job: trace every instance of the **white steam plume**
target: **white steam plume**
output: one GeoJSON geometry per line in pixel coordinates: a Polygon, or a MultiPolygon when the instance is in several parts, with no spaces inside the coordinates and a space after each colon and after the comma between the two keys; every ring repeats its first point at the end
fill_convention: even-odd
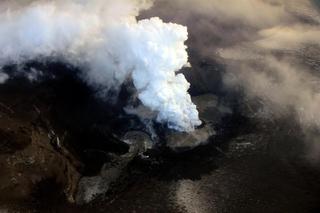
{"type": "MultiPolygon", "coordinates": [[[[144,18],[155,14],[162,18],[172,20],[177,23],[181,23],[189,27],[190,39],[190,48],[201,56],[200,60],[209,58],[224,65],[225,69],[223,73],[224,84],[233,90],[241,88],[251,103],[257,103],[257,98],[263,101],[263,110],[259,110],[256,115],[262,115],[271,119],[275,116],[286,116],[293,114],[302,127],[316,127],[320,129],[319,103],[320,91],[319,87],[320,77],[320,11],[314,0],[235,0],[157,0],[154,7],[144,12],[144,18]]],[[[200,67],[193,70],[193,76],[197,76],[195,84],[210,88],[210,80],[207,72],[200,67]]]]}
{"type": "MultiPolygon", "coordinates": [[[[138,21],[136,17],[141,9],[147,9],[151,4],[147,1],[137,1],[121,0],[116,2],[109,0],[104,1],[100,0],[89,1],[85,0],[74,0],[67,3],[58,0],[56,1],[29,1],[22,6],[12,1],[6,1],[0,4],[1,13],[0,18],[0,67],[10,63],[23,63],[29,60],[45,58],[62,60],[82,68],[83,72],[81,76],[92,86],[102,86],[108,89],[117,89],[128,79],[132,79],[140,100],[142,104],[157,113],[156,121],[168,123],[169,127],[181,131],[191,131],[201,123],[199,119],[197,110],[188,93],[189,84],[182,74],[176,74],[183,66],[188,65],[188,56],[184,42],[188,39],[187,27],[171,23],[165,23],[158,18],[154,18],[138,21]]],[[[1,74],[3,82],[6,78],[6,74],[1,74]]]]}

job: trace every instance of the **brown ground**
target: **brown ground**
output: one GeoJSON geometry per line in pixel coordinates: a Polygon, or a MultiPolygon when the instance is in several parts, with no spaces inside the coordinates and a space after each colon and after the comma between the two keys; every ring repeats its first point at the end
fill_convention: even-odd
{"type": "Polygon", "coordinates": [[[63,137],[57,135],[51,125],[48,118],[43,103],[39,102],[39,93],[28,93],[32,91],[24,88],[21,91],[13,90],[9,87],[1,87],[0,104],[0,163],[1,167],[0,174],[0,180],[1,184],[0,191],[0,204],[13,205],[16,207],[25,202],[37,202],[43,199],[43,196],[53,196],[46,193],[44,187],[51,184],[55,194],[59,194],[60,201],[64,200],[66,194],[68,199],[72,201],[78,179],[81,177],[77,170],[81,168],[81,164],[63,147],[63,137]]]}

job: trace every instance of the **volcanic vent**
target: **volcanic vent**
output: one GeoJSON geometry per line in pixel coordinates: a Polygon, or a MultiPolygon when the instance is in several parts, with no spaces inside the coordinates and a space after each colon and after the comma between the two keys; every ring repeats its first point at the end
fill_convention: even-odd
{"type": "Polygon", "coordinates": [[[144,19],[138,21],[136,17],[140,10],[149,8],[150,2],[123,1],[97,1],[34,1],[19,5],[8,2],[1,3],[0,28],[0,66],[1,118],[2,125],[0,135],[4,161],[9,162],[3,166],[5,175],[4,188],[10,187],[12,180],[18,185],[12,191],[8,190],[7,200],[23,200],[32,197],[41,200],[43,190],[52,183],[58,185],[53,193],[67,198],[68,202],[86,203],[91,201],[99,195],[107,193],[112,185],[117,182],[132,159],[139,155],[144,159],[153,148],[165,146],[165,140],[171,148],[178,151],[192,148],[208,141],[209,137],[214,134],[211,126],[196,129],[201,123],[197,109],[188,92],[190,85],[182,73],[178,73],[183,67],[189,67],[187,48],[184,42],[188,39],[187,27],[172,23],[165,23],[159,18],[144,19]],[[18,162],[24,162],[29,165],[21,168],[14,166],[18,162]],[[14,174],[25,174],[10,179],[14,174]],[[16,190],[23,190],[22,194],[18,195],[16,190]],[[34,173],[29,181],[28,173],[34,173]]]}

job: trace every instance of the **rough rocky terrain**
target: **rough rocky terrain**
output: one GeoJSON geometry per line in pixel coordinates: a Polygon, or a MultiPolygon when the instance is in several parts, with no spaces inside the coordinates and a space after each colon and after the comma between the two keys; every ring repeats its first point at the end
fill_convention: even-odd
{"type": "MultiPolygon", "coordinates": [[[[237,107],[226,107],[225,103],[212,94],[199,96],[194,98],[199,107],[201,118],[208,125],[197,130],[202,131],[211,126],[213,134],[203,145],[178,152],[164,146],[157,146],[151,151],[132,147],[129,152],[129,146],[109,132],[117,133],[130,131],[130,125],[139,129],[139,122],[131,118],[125,118],[123,124],[108,114],[108,110],[98,102],[86,92],[88,88],[69,76],[65,76],[54,80],[38,84],[30,84],[18,79],[0,87],[1,104],[0,137],[1,178],[0,199],[2,211],[15,212],[232,212],[315,212],[319,211],[320,175],[318,161],[309,161],[304,132],[289,119],[266,121],[237,113],[240,105],[244,113],[248,103],[237,103],[237,107]],[[95,187],[103,192],[91,203],[79,205],[73,204],[77,197],[83,200],[79,187],[79,182],[85,190],[94,191],[95,187]],[[62,84],[67,90],[58,91],[62,84]],[[89,111],[94,112],[91,117],[86,117],[89,111]],[[111,128],[112,124],[117,127],[117,131],[111,128]],[[80,95],[73,94],[82,90],[80,95]],[[100,120],[101,115],[107,122],[100,120]]],[[[144,141],[148,144],[148,137],[141,129],[124,135],[123,141],[133,140],[144,141]]]]}
{"type": "MultiPolygon", "coordinates": [[[[70,213],[114,212],[118,213],[137,212],[209,213],[214,212],[278,212],[303,213],[320,211],[320,163],[318,139],[319,131],[312,127],[302,127],[290,113],[273,117],[273,112],[264,112],[269,109],[261,107],[264,103],[258,96],[248,100],[241,88],[225,89],[222,81],[227,68],[218,56],[214,57],[218,62],[204,56],[197,50],[197,29],[190,28],[190,38],[188,42],[191,67],[182,71],[191,85],[190,91],[193,101],[197,105],[203,124],[191,134],[179,133],[170,130],[159,124],[150,129],[134,115],[128,115],[124,112],[130,93],[130,84],[121,89],[117,103],[110,101],[105,102],[95,96],[100,91],[94,91],[75,76],[78,70],[60,63],[44,64],[30,61],[23,69],[27,71],[32,67],[46,71],[46,75],[39,77],[38,81],[29,81],[19,73],[5,84],[0,85],[0,213],[47,213],[65,212],[70,213]]],[[[294,53],[282,52],[277,54],[298,59],[318,76],[320,70],[319,59],[319,48],[315,46],[308,46],[294,53]]],[[[237,40],[237,29],[234,25],[221,27],[233,40],[237,40]]],[[[291,6],[305,12],[307,17],[312,12],[293,1],[291,6]]],[[[215,39],[223,45],[226,41],[217,33],[215,39]]],[[[10,66],[5,69],[16,69],[10,66]]]]}

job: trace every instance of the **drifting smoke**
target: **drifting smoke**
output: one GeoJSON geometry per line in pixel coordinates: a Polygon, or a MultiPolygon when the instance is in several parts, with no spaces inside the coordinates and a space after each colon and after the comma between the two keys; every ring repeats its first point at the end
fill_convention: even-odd
{"type": "MultiPolygon", "coordinates": [[[[266,110],[261,110],[261,116],[272,118],[276,116],[286,116],[294,114],[297,121],[301,123],[302,127],[308,127],[312,126],[320,129],[319,99],[320,95],[320,90],[319,86],[320,78],[319,74],[320,70],[320,15],[319,10],[314,1],[304,0],[287,1],[283,0],[241,0],[237,1],[229,0],[222,1],[218,0],[179,0],[175,1],[163,0],[158,0],[153,8],[145,13],[145,18],[155,14],[163,18],[188,26],[191,40],[190,48],[201,53],[201,55],[219,62],[225,65],[224,84],[231,89],[240,88],[244,90],[246,97],[254,101],[260,100],[266,110]],[[264,112],[270,112],[267,116],[264,112]]],[[[201,71],[196,74],[201,75],[201,71]]]]}
{"type": "MultiPolygon", "coordinates": [[[[128,80],[132,80],[137,91],[138,97],[142,104],[157,114],[155,119],[159,122],[168,123],[169,127],[181,131],[191,131],[200,124],[196,107],[192,102],[188,90],[190,85],[182,74],[175,73],[188,64],[187,48],[184,43],[188,37],[187,28],[178,24],[164,23],[160,18],[154,18],[137,21],[139,11],[150,7],[151,3],[147,1],[136,1],[122,0],[118,1],[104,0],[90,0],[54,1],[42,1],[26,1],[20,4],[13,1],[7,1],[0,3],[1,12],[0,19],[0,67],[9,64],[19,64],[32,60],[60,60],[83,69],[81,75],[91,86],[103,87],[107,90],[118,90],[120,86],[128,80]]],[[[11,73],[0,73],[0,82],[6,81],[11,73]]]]}

